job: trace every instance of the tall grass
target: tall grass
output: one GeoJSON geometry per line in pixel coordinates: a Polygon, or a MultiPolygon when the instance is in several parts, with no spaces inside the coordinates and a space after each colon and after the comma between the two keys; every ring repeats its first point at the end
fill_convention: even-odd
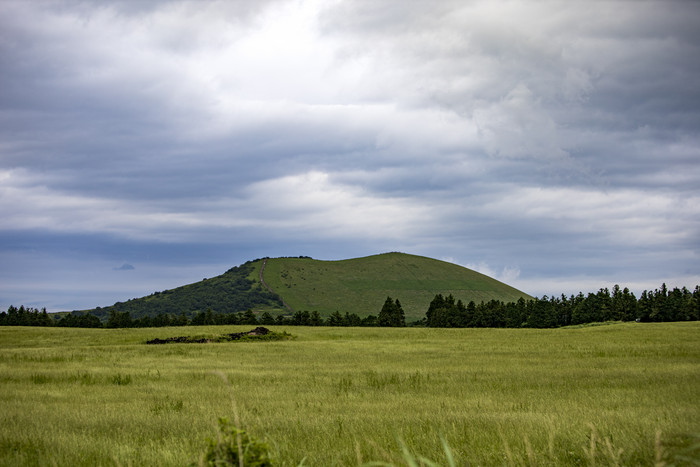
{"type": "MultiPolygon", "coordinates": [[[[191,329],[164,328],[119,330],[47,328],[0,328],[0,465],[185,465],[199,459],[221,416],[232,418],[231,395],[235,397],[241,425],[252,436],[266,443],[282,465],[338,465],[436,463],[443,465],[689,465],[698,460],[697,436],[700,431],[700,327],[699,323],[623,324],[573,329],[540,330],[476,329],[274,328],[296,334],[297,340],[274,342],[247,342],[145,346],[145,340],[191,333],[191,329]]],[[[201,333],[243,332],[245,327],[202,328],[201,333]]]]}

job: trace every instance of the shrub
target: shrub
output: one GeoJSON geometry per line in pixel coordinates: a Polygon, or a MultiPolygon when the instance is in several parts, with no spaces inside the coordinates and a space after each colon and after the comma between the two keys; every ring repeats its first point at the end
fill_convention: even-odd
{"type": "Polygon", "coordinates": [[[269,446],[253,438],[245,431],[231,425],[227,419],[219,418],[219,432],[217,438],[208,440],[209,445],[205,454],[200,462],[199,466],[235,466],[258,467],[268,467],[274,465],[269,453],[269,446]]]}
{"type": "Polygon", "coordinates": [[[128,374],[124,375],[118,374],[113,376],[112,379],[112,383],[119,386],[128,385],[132,382],[132,377],[128,374]]]}

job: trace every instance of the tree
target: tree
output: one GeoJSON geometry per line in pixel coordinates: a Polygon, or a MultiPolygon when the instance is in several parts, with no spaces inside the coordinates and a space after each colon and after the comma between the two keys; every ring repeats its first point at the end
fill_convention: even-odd
{"type": "Polygon", "coordinates": [[[285,316],[280,314],[275,317],[275,324],[280,325],[289,324],[289,321],[285,316]]]}
{"type": "Polygon", "coordinates": [[[311,312],[309,320],[309,325],[314,326],[322,326],[324,325],[324,321],[320,314],[317,310],[315,310],[311,312]]]}
{"type": "Polygon", "coordinates": [[[444,297],[440,294],[436,294],[435,296],[429,305],[429,307],[426,313],[426,322],[427,326],[432,327],[438,327],[433,325],[433,317],[435,313],[438,309],[444,308],[445,304],[444,297]]]}
{"type": "Polygon", "coordinates": [[[361,318],[356,314],[354,313],[351,314],[347,312],[346,313],[344,317],[345,324],[346,326],[357,327],[361,326],[362,322],[361,318]]]}
{"type": "Polygon", "coordinates": [[[700,320],[700,285],[696,285],[691,297],[690,302],[690,319],[695,320],[700,320]]]}
{"type": "Polygon", "coordinates": [[[663,282],[661,290],[655,290],[652,297],[652,311],[650,315],[650,320],[657,322],[670,321],[669,317],[670,311],[668,305],[668,290],[666,284],[663,282]]]}
{"type": "Polygon", "coordinates": [[[332,313],[329,317],[327,321],[328,326],[342,326],[344,325],[344,321],[343,317],[340,313],[340,312],[336,310],[336,311],[332,313]]]}
{"type": "MultiPolygon", "coordinates": [[[[514,328],[522,327],[527,318],[527,304],[524,298],[520,297],[517,302],[512,302],[507,304],[505,310],[505,327],[514,328]]],[[[474,302],[469,302],[472,307],[474,302]]]]}
{"type": "Polygon", "coordinates": [[[433,309],[430,318],[428,322],[428,327],[441,327],[443,328],[450,327],[449,323],[449,319],[450,311],[445,305],[441,307],[433,309]]]}
{"type": "Polygon", "coordinates": [[[400,303],[398,297],[395,302],[394,314],[394,318],[393,322],[395,327],[406,327],[405,318],[405,314],[400,303]]]}
{"type": "Polygon", "coordinates": [[[553,303],[545,295],[540,299],[535,299],[533,302],[530,313],[527,320],[527,327],[536,328],[546,328],[555,326],[556,321],[553,303]]]}
{"type": "Polygon", "coordinates": [[[388,327],[405,327],[405,315],[398,298],[395,302],[391,297],[387,297],[383,306],[377,318],[379,326],[388,327]]]}
{"type": "Polygon", "coordinates": [[[206,316],[205,312],[201,311],[195,315],[191,320],[190,324],[194,326],[206,325],[206,316]]]}
{"type": "Polygon", "coordinates": [[[292,319],[292,324],[302,326],[308,326],[310,321],[310,313],[307,311],[298,310],[293,314],[292,319]]]}
{"type": "Polygon", "coordinates": [[[155,327],[163,327],[170,326],[172,321],[171,316],[166,313],[162,313],[157,315],[152,319],[152,325],[155,327]]]}
{"type": "Polygon", "coordinates": [[[637,301],[633,293],[632,294],[626,286],[621,292],[620,286],[616,284],[613,288],[611,305],[612,311],[612,317],[614,320],[631,321],[635,319],[637,314],[637,301]]]}
{"type": "Polygon", "coordinates": [[[637,319],[642,322],[646,322],[651,321],[651,316],[653,309],[651,293],[646,290],[644,290],[637,303],[637,319]]]}
{"type": "Polygon", "coordinates": [[[383,327],[392,326],[392,316],[393,318],[395,304],[392,298],[388,296],[385,301],[384,305],[378,315],[378,324],[383,327]]]}
{"type": "Polygon", "coordinates": [[[376,316],[374,315],[369,315],[364,318],[362,318],[361,325],[361,326],[368,327],[374,327],[378,326],[378,321],[376,316]]]}
{"type": "Polygon", "coordinates": [[[275,324],[275,318],[268,312],[266,311],[262,313],[260,320],[260,324],[267,325],[271,325],[275,324]]]}
{"type": "Polygon", "coordinates": [[[258,325],[259,323],[256,316],[252,310],[248,308],[242,315],[240,319],[240,324],[253,325],[258,325]]]}
{"type": "Polygon", "coordinates": [[[96,316],[90,313],[86,313],[79,317],[77,321],[79,327],[90,328],[98,328],[102,326],[100,319],[96,316]]]}
{"type": "Polygon", "coordinates": [[[106,327],[111,328],[128,328],[133,327],[133,322],[130,313],[127,311],[121,312],[111,309],[110,312],[106,327]]]}

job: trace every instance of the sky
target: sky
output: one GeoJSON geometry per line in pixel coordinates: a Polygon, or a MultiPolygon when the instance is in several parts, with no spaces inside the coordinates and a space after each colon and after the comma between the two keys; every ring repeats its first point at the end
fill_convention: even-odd
{"type": "Polygon", "coordinates": [[[618,284],[638,294],[661,286],[694,288],[700,277],[700,2],[533,2],[361,0],[355,1],[25,1],[0,0],[0,310],[21,305],[60,311],[104,306],[219,275],[232,267],[257,258],[303,255],[326,261],[399,251],[457,263],[499,279],[533,296],[587,293],[618,284]]]}

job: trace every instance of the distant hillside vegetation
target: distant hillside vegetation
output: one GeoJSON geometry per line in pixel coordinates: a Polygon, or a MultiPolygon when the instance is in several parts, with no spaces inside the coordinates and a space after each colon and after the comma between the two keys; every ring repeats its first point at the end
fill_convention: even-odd
{"type": "Polygon", "coordinates": [[[258,309],[262,308],[281,311],[283,307],[280,297],[260,285],[259,280],[253,279],[257,264],[262,261],[248,261],[244,264],[230,269],[222,275],[191,284],[160,292],[156,292],[146,297],[116,303],[111,306],[87,310],[105,321],[111,310],[122,313],[128,311],[135,320],[144,316],[154,317],[160,314],[180,315],[184,313],[189,319],[200,311],[206,311],[210,309],[215,313],[233,313],[242,312],[248,309],[258,309]]]}
{"type": "Polygon", "coordinates": [[[431,301],[438,293],[446,296],[450,294],[466,303],[472,300],[476,303],[493,299],[509,302],[521,298],[530,299],[529,295],[492,278],[455,264],[424,257],[400,253],[388,253],[361,258],[337,261],[322,261],[309,258],[274,258],[267,261],[264,271],[264,281],[295,310],[319,311],[323,317],[335,311],[355,313],[362,317],[371,314],[378,314],[387,296],[399,299],[405,312],[407,322],[423,318],[431,301]]]}

